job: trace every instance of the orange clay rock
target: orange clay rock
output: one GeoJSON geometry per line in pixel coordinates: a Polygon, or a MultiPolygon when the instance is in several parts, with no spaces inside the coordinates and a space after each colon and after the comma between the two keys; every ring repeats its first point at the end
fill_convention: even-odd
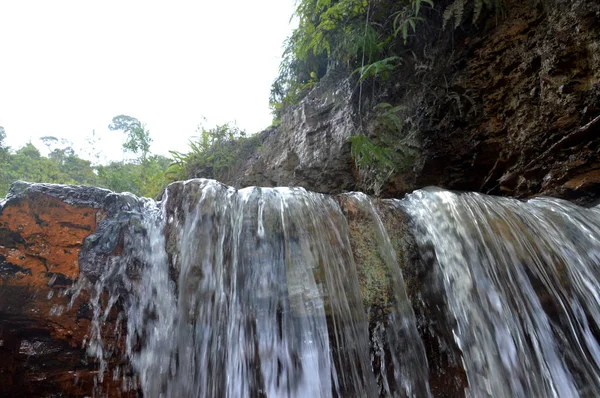
{"type": "MultiPolygon", "coordinates": [[[[8,196],[0,205],[0,396],[52,396],[56,394],[71,396],[90,396],[94,394],[94,380],[99,366],[85,353],[84,340],[89,332],[90,320],[87,294],[81,294],[70,308],[71,295],[67,290],[80,276],[78,256],[84,239],[95,231],[97,222],[103,214],[103,204],[110,191],[95,188],[37,184],[18,182],[12,186],[8,196]]],[[[103,395],[122,396],[117,386],[119,381],[106,376],[104,385],[95,388],[103,395]]]]}

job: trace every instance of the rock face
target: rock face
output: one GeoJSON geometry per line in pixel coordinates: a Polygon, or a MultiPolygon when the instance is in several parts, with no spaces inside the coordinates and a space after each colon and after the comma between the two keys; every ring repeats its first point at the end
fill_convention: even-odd
{"type": "MultiPolygon", "coordinates": [[[[334,74],[313,90],[302,102],[285,113],[279,126],[267,130],[261,133],[261,143],[229,178],[220,181],[238,188],[253,186],[273,187],[278,186],[300,186],[316,192],[333,194],[356,189],[356,171],[353,160],[350,155],[349,137],[357,134],[356,124],[353,119],[355,114],[351,99],[353,87],[348,79],[340,78],[344,74],[334,74]]],[[[208,177],[201,173],[190,177],[208,177]]]]}
{"type": "MultiPolygon", "coordinates": [[[[56,395],[87,396],[92,395],[98,374],[98,365],[87,357],[84,342],[90,330],[89,297],[84,292],[75,297],[69,289],[80,277],[78,258],[84,239],[93,232],[104,215],[104,200],[111,192],[101,189],[16,182],[0,209],[0,396],[52,396],[56,395]]],[[[115,387],[121,383],[107,376],[103,391],[109,395],[120,394],[115,387]]]]}
{"type": "Polygon", "coordinates": [[[542,194],[575,199],[584,202],[595,199],[599,186],[598,171],[600,167],[600,3],[583,1],[507,2],[507,15],[496,27],[491,19],[480,34],[465,37],[458,48],[463,66],[450,75],[447,86],[421,97],[421,106],[430,111],[430,122],[423,123],[419,135],[420,154],[411,172],[394,176],[387,192],[405,192],[417,187],[436,185],[448,188],[522,197],[542,194]],[[441,99],[442,106],[434,106],[434,95],[441,99]]]}
{"type": "MultiPolygon", "coordinates": [[[[451,189],[524,197],[543,194],[562,197],[584,203],[596,201],[600,185],[600,5],[596,0],[509,1],[502,17],[488,15],[479,27],[439,32],[420,27],[421,41],[413,44],[414,59],[407,58],[395,78],[370,88],[367,81],[360,96],[356,84],[342,74],[333,73],[325,79],[299,104],[286,113],[280,126],[262,133],[262,147],[251,155],[243,167],[225,183],[238,187],[253,185],[270,186],[300,186],[323,193],[336,193],[348,190],[380,193],[384,197],[400,197],[408,192],[430,185],[451,189]],[[406,158],[384,184],[368,172],[355,170],[347,137],[361,131],[382,141],[406,158]],[[373,107],[382,102],[404,107],[398,116],[405,122],[401,131],[384,131],[373,107]]],[[[441,26],[440,12],[434,12],[430,26],[441,26]]]]}
{"type": "MultiPolygon", "coordinates": [[[[141,249],[147,232],[142,219],[147,211],[158,210],[153,202],[126,194],[116,194],[102,189],[17,182],[0,208],[0,396],[45,396],[52,395],[85,396],[135,396],[140,394],[138,382],[125,346],[127,318],[126,304],[133,295],[147,265],[141,249]]],[[[376,202],[378,212],[382,214],[407,282],[408,293],[418,317],[420,338],[426,343],[433,393],[438,397],[449,391],[460,396],[465,388],[459,354],[448,349],[454,347],[452,340],[440,342],[441,335],[447,331],[447,320],[441,315],[443,302],[434,309],[419,306],[427,292],[427,284],[419,283],[428,278],[426,268],[418,257],[415,244],[410,235],[406,218],[383,202],[376,202]]],[[[387,340],[380,335],[388,328],[389,316],[397,303],[390,269],[379,250],[381,243],[372,212],[346,195],[338,195],[333,198],[339,203],[348,222],[352,252],[358,271],[358,280],[365,310],[368,314],[372,346],[374,370],[383,377],[393,368],[387,340]]],[[[171,281],[178,281],[176,232],[172,225],[184,222],[185,206],[195,208],[202,193],[199,183],[173,183],[168,190],[169,200],[164,217],[177,222],[166,224],[164,243],[171,267],[169,271],[171,281]]],[[[389,381],[396,377],[389,373],[389,381]]]]}

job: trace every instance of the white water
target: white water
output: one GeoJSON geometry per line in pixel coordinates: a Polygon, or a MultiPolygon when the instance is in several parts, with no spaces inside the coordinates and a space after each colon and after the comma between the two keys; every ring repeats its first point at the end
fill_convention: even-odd
{"type": "MultiPolygon", "coordinates": [[[[118,298],[126,298],[127,337],[126,350],[144,396],[153,397],[368,397],[380,395],[371,364],[369,331],[350,244],[348,226],[338,204],[333,198],[297,188],[249,188],[237,191],[211,180],[194,180],[171,187],[159,208],[146,206],[143,216],[143,239],[133,243],[135,256],[141,264],[131,276],[132,257],[125,257],[95,283],[94,319],[89,351],[105,364],[107,346],[103,344],[100,326],[118,298]],[[127,295],[115,289],[114,274],[121,276],[127,295]],[[98,298],[101,291],[108,291],[110,299],[105,310],[98,298]]],[[[417,390],[428,391],[426,361],[422,354],[422,373],[417,375],[413,364],[397,355],[413,351],[393,348],[396,340],[391,336],[396,386],[402,386],[406,396],[415,396],[417,390]]],[[[394,324],[399,333],[407,333],[419,339],[413,322],[405,325],[401,315],[394,324]]],[[[411,308],[404,293],[401,306],[411,308]]],[[[399,270],[392,255],[389,264],[399,270]]],[[[364,205],[372,207],[367,198],[364,205]]]]}
{"type": "MultiPolygon", "coordinates": [[[[125,377],[117,370],[113,377],[123,377],[123,390],[139,388],[145,397],[421,397],[458,394],[463,388],[446,391],[438,384],[433,394],[429,384],[429,364],[413,309],[414,305],[442,307],[447,324],[435,328],[457,343],[468,385],[464,393],[471,397],[600,397],[600,247],[600,209],[584,209],[556,199],[537,199],[525,202],[470,193],[460,194],[434,189],[417,191],[401,201],[392,201],[399,212],[409,213],[420,252],[435,281],[417,303],[410,303],[401,270],[415,264],[400,264],[375,203],[363,194],[347,194],[344,200],[361,209],[365,222],[375,227],[375,249],[390,273],[393,298],[385,322],[368,323],[359,287],[359,277],[351,246],[348,223],[335,198],[295,188],[251,188],[237,190],[206,179],[171,185],[159,207],[145,201],[139,223],[129,229],[144,231],[128,241],[121,261],[109,260],[105,272],[91,289],[93,319],[87,351],[100,360],[100,376],[117,349],[102,327],[112,308],[123,308],[116,322],[127,322],[125,355],[133,370],[133,376],[125,377]]],[[[455,370],[436,369],[435,379],[456,386],[462,383],[455,370]]]]}
{"type": "Polygon", "coordinates": [[[468,395],[474,397],[571,397],[600,395],[600,350],[596,339],[600,320],[600,212],[596,209],[584,209],[564,201],[553,199],[534,199],[526,203],[512,199],[496,198],[474,193],[460,194],[434,189],[415,191],[401,205],[411,214],[416,226],[416,236],[424,255],[433,256],[443,285],[450,312],[456,323],[453,333],[461,350],[469,385],[468,395]]]}

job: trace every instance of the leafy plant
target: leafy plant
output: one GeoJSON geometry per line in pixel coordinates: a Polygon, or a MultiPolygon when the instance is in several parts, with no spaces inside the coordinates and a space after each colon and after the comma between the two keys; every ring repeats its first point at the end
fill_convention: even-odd
{"type": "Polygon", "coordinates": [[[490,11],[494,11],[498,13],[502,11],[504,7],[504,0],[454,0],[454,2],[448,6],[446,8],[443,13],[443,28],[445,29],[448,23],[452,21],[452,26],[456,29],[463,23],[468,11],[472,11],[472,23],[475,24],[478,20],[484,7],[490,11]]]}
{"type": "Polygon", "coordinates": [[[153,197],[157,197],[168,182],[165,173],[170,161],[167,157],[156,155],[148,155],[141,160],[136,160],[132,162],[112,162],[93,166],[91,162],[78,156],[68,141],[49,136],[42,137],[41,141],[48,147],[49,153],[46,157],[30,142],[14,152],[3,145],[4,130],[0,129],[0,197],[5,196],[11,183],[17,180],[37,182],[100,186],[117,192],[128,191],[138,195],[153,197]]]}
{"type": "Polygon", "coordinates": [[[199,136],[189,142],[189,151],[185,153],[170,151],[174,162],[167,170],[168,179],[184,179],[196,177],[214,178],[223,181],[228,181],[238,163],[249,151],[260,145],[260,139],[256,136],[247,137],[245,132],[231,122],[208,129],[201,126],[198,127],[199,136]]]}
{"type": "Polygon", "coordinates": [[[361,67],[356,70],[360,74],[359,81],[362,81],[370,77],[380,77],[380,76],[384,79],[388,78],[390,72],[396,68],[401,64],[402,58],[398,56],[392,56],[387,58],[386,58],[361,67]]]}
{"type": "Polygon", "coordinates": [[[351,143],[351,155],[355,161],[356,166],[360,169],[367,167],[373,168],[379,171],[383,171],[394,168],[394,164],[391,158],[391,153],[389,148],[377,145],[370,138],[365,135],[350,136],[348,139],[351,143]]]}
{"type": "Polygon", "coordinates": [[[402,120],[400,118],[399,113],[405,108],[401,105],[394,106],[388,103],[381,103],[376,105],[374,109],[377,114],[377,118],[378,122],[382,124],[386,128],[391,131],[397,132],[402,128],[403,124],[402,120]]]}
{"type": "Polygon", "coordinates": [[[340,67],[357,73],[360,84],[367,78],[386,79],[402,64],[401,49],[408,43],[410,32],[415,33],[425,5],[433,6],[433,0],[299,0],[295,14],[300,23],[286,42],[279,75],[272,86],[270,102],[274,117],[274,124],[278,124],[282,112],[289,106],[297,103],[305,96],[309,89],[329,71],[340,67]]]}
{"type": "Polygon", "coordinates": [[[423,2],[433,8],[434,4],[432,0],[411,0],[410,7],[405,7],[393,14],[393,18],[394,36],[398,36],[400,33],[405,45],[408,43],[409,26],[415,34],[417,23],[423,20],[423,18],[419,17],[423,2]]]}
{"type": "Polygon", "coordinates": [[[124,151],[140,155],[140,160],[144,160],[150,151],[151,140],[149,132],[139,120],[133,117],[125,115],[118,115],[113,118],[111,124],[107,127],[112,131],[121,131],[125,136],[125,140],[122,146],[124,151]]]}

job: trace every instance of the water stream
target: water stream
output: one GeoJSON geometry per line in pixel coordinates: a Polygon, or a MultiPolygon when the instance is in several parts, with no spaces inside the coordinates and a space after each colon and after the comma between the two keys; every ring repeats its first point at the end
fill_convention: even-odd
{"type": "Polygon", "coordinates": [[[536,199],[525,202],[470,193],[458,194],[435,189],[419,190],[401,200],[386,201],[400,215],[408,214],[416,247],[433,281],[426,296],[420,286],[406,285],[403,273],[415,266],[399,255],[379,203],[362,194],[347,194],[335,197],[309,192],[300,188],[249,188],[237,190],[208,179],[172,184],[159,205],[147,200],[129,213],[138,215],[126,228],[138,238],[124,234],[125,248],[119,259],[107,258],[106,270],[88,289],[92,290],[93,325],[87,351],[98,359],[103,372],[114,349],[101,327],[116,307],[121,309],[116,321],[125,323],[124,354],[135,376],[124,388],[137,389],[146,397],[418,397],[441,396],[500,397],[571,397],[600,395],[600,277],[600,209],[584,209],[557,199],[536,199]],[[390,302],[376,312],[365,307],[363,281],[368,270],[357,259],[348,217],[341,208],[360,208],[361,222],[370,225],[374,238],[369,247],[381,261],[390,280],[390,302]],[[423,342],[427,320],[417,319],[414,309],[435,307],[445,313],[438,329],[457,346],[466,381],[440,366],[423,342]],[[453,378],[458,388],[451,391],[430,387],[430,380],[453,378]]]}
{"type": "Polygon", "coordinates": [[[415,234],[424,256],[433,257],[436,269],[442,279],[449,310],[456,323],[452,331],[461,350],[469,386],[468,395],[474,397],[571,397],[600,395],[600,352],[597,339],[600,319],[600,210],[584,209],[562,200],[543,198],[524,202],[511,199],[491,197],[475,193],[457,194],[436,189],[416,191],[398,204],[410,214],[415,224],[415,234]]]}

